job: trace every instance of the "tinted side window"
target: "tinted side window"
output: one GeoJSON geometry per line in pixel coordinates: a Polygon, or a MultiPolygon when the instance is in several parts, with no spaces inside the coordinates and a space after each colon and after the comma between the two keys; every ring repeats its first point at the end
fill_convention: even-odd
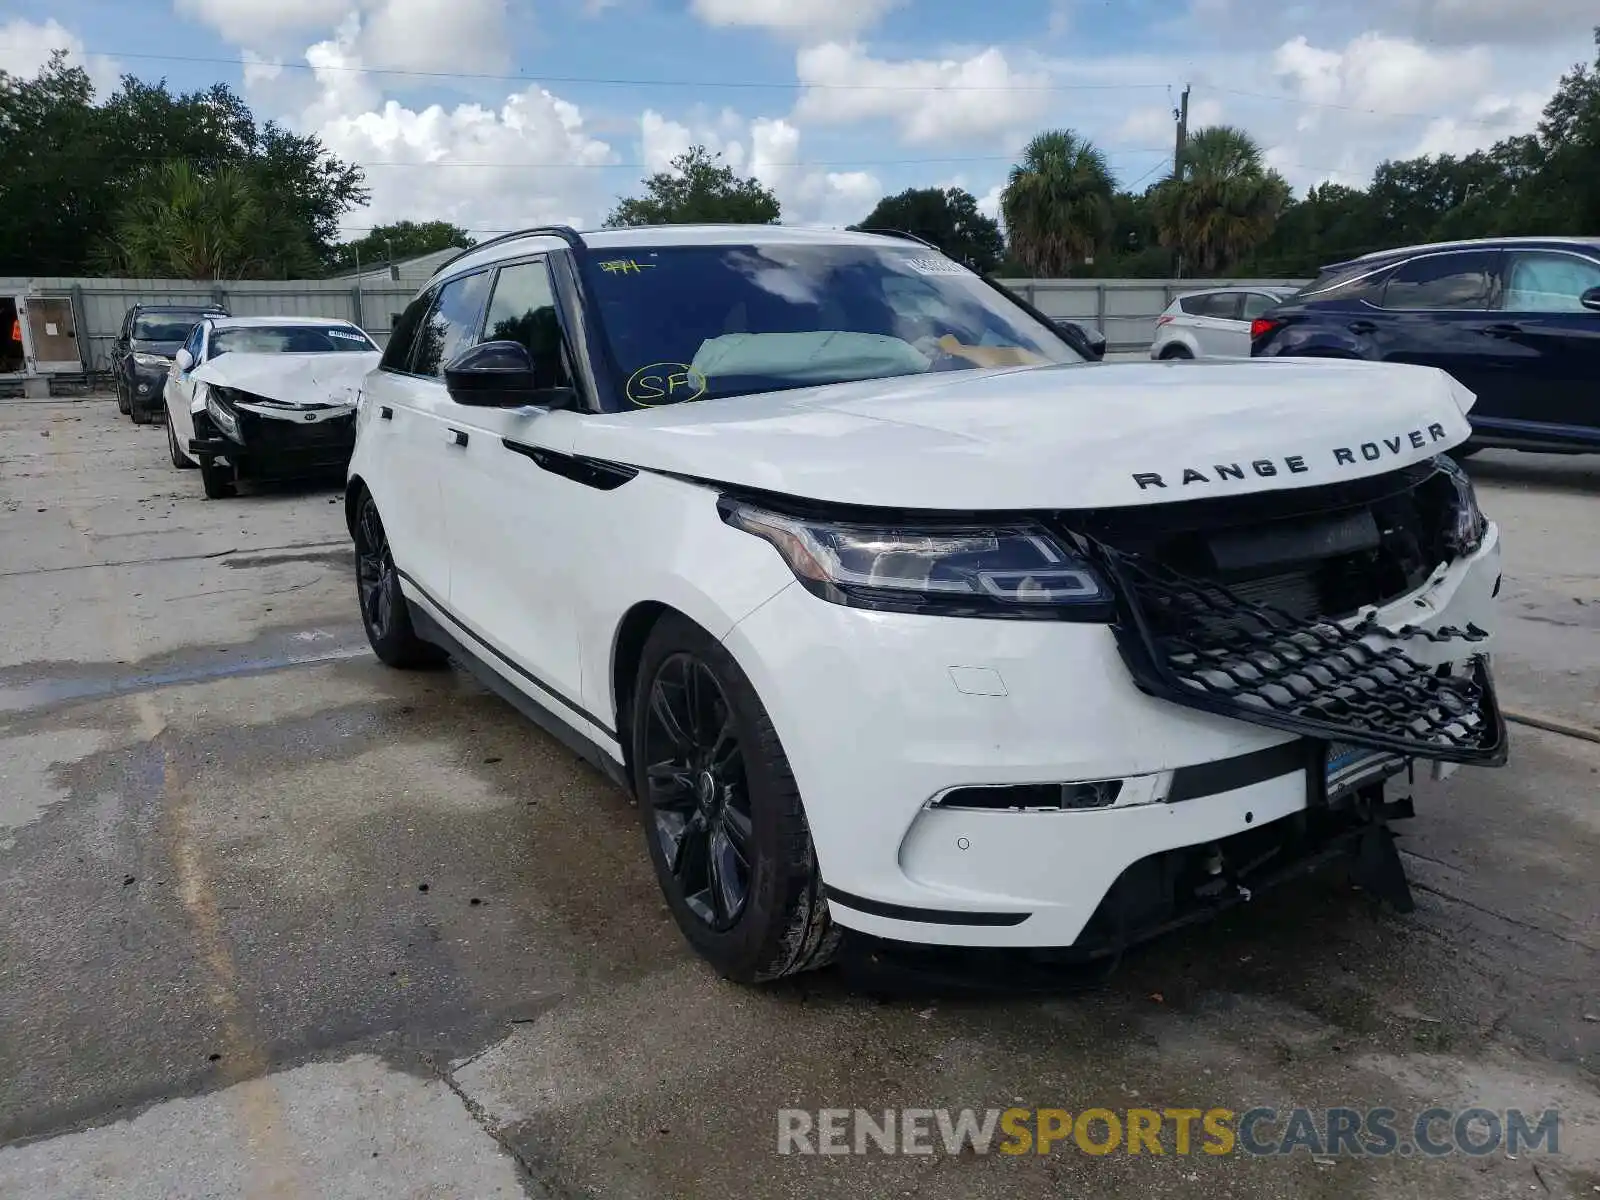
{"type": "Polygon", "coordinates": [[[1535,251],[1513,251],[1507,253],[1506,284],[1502,308],[1507,311],[1535,313],[1556,312],[1586,312],[1579,299],[1585,291],[1600,286],[1600,263],[1574,255],[1535,251]]]}
{"type": "Polygon", "coordinates": [[[1279,297],[1262,293],[1249,293],[1245,295],[1241,312],[1241,320],[1253,320],[1280,303],[1279,297]]]}
{"type": "Polygon", "coordinates": [[[438,297],[417,335],[417,345],[410,369],[413,374],[442,378],[444,366],[451,361],[464,349],[475,344],[491,276],[488,271],[451,280],[439,290],[438,297]]]}
{"type": "Polygon", "coordinates": [[[434,293],[428,292],[418,297],[400,314],[391,323],[391,334],[380,363],[382,369],[404,373],[408,370],[418,330],[434,299],[434,293]]]}
{"type": "Polygon", "coordinates": [[[1495,257],[1494,252],[1466,252],[1462,253],[1431,255],[1402,264],[1391,275],[1384,290],[1382,306],[1388,309],[1413,310],[1481,310],[1489,307],[1495,257]]]}
{"type": "Polygon", "coordinates": [[[500,270],[485,322],[483,341],[514,340],[527,347],[534,362],[536,388],[570,387],[571,380],[564,355],[562,331],[556,309],[553,289],[545,263],[541,260],[506,267],[500,270]]]}

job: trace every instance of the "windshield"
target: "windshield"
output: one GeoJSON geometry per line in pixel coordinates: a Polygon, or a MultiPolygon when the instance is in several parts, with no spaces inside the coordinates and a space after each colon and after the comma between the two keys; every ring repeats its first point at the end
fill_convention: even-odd
{"type": "Polygon", "coordinates": [[[135,318],[132,331],[132,339],[142,341],[180,343],[184,341],[204,314],[200,310],[190,313],[155,313],[143,314],[135,318]]]}
{"type": "Polygon", "coordinates": [[[215,358],[227,352],[315,354],[349,351],[374,352],[378,349],[365,334],[354,326],[310,326],[285,325],[240,327],[213,330],[207,358],[215,358]]]}
{"type": "Polygon", "coordinates": [[[840,382],[945,371],[1083,362],[1058,334],[973,273],[922,247],[761,245],[648,248],[595,252],[585,266],[588,286],[599,306],[606,347],[629,402],[639,407],[840,382]]]}

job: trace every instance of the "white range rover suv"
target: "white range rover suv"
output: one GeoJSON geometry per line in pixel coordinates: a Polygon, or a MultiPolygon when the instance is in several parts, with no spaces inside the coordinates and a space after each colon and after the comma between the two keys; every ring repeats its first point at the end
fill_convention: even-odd
{"type": "Polygon", "coordinates": [[[360,397],[347,500],[363,619],[376,655],[397,668],[437,663],[448,654],[635,794],[659,883],[688,941],[727,977],[761,981],[822,963],[845,929],[897,943],[1047,949],[1071,960],[1116,954],[1128,941],[1220,909],[1297,870],[1341,856],[1366,888],[1403,906],[1410,897],[1387,823],[1411,811],[1397,783],[1507,756],[1487,655],[1500,576],[1498,536],[1447,451],[1466,440],[1472,395],[1435,369],[1329,360],[1203,364],[1178,376],[1156,364],[1085,365],[1041,314],[922,243],[891,236],[743,226],[524,231],[474,248],[443,267],[404,313],[360,397]]]}

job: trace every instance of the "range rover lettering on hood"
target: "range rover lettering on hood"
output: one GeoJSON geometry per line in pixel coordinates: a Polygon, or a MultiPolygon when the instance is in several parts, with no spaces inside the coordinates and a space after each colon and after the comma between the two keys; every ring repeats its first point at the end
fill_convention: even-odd
{"type": "MultiPolygon", "coordinates": [[[[1434,442],[1451,440],[1443,424],[1431,423],[1425,429],[1412,429],[1396,437],[1384,437],[1379,441],[1366,441],[1354,446],[1333,447],[1328,451],[1335,467],[1354,467],[1359,461],[1376,462],[1388,455],[1400,456],[1406,448],[1422,449],[1434,442]]],[[[1238,462],[1212,464],[1208,470],[1191,466],[1183,467],[1178,486],[1245,479],[1247,471],[1261,478],[1271,478],[1280,474],[1280,466],[1290,474],[1305,474],[1311,470],[1307,455],[1296,454],[1281,457],[1256,459],[1247,464],[1238,462]]],[[[1141,491],[1150,488],[1165,488],[1169,485],[1159,472],[1133,472],[1132,478],[1141,491]]]]}

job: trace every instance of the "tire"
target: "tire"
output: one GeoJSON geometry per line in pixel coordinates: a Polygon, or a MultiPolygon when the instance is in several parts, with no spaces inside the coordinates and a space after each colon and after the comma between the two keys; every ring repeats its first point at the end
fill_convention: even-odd
{"type": "Polygon", "coordinates": [[[232,467],[219,467],[213,458],[207,456],[200,459],[199,466],[204,492],[207,498],[214,500],[230,498],[236,495],[236,488],[232,467]]]}
{"type": "Polygon", "coordinates": [[[138,405],[130,401],[129,414],[131,419],[134,424],[139,425],[150,423],[150,421],[142,411],[138,405]]]}
{"type": "Polygon", "coordinates": [[[775,729],[747,677],[719,642],[683,617],[669,613],[654,627],[644,647],[631,703],[630,734],[633,778],[649,853],[665,898],[684,937],[722,976],[745,984],[772,980],[825,965],[835,953],[841,932],[832,924],[799,792],[775,729]]]}
{"type": "Polygon", "coordinates": [[[357,590],[363,625],[370,645],[381,662],[398,670],[441,666],[449,658],[442,649],[417,637],[410,619],[408,604],[402,592],[386,535],[373,497],[363,492],[355,524],[357,590]]]}
{"type": "Polygon", "coordinates": [[[180,449],[169,413],[166,423],[169,453],[174,467],[180,469],[191,469],[195,468],[195,463],[183,455],[180,449]]]}
{"type": "Polygon", "coordinates": [[[119,414],[130,415],[130,402],[128,393],[126,388],[120,381],[116,388],[116,397],[119,414]]]}
{"type": "Polygon", "coordinates": [[[1193,360],[1195,356],[1187,347],[1181,344],[1172,344],[1162,350],[1160,357],[1160,361],[1177,360],[1193,360]]]}

